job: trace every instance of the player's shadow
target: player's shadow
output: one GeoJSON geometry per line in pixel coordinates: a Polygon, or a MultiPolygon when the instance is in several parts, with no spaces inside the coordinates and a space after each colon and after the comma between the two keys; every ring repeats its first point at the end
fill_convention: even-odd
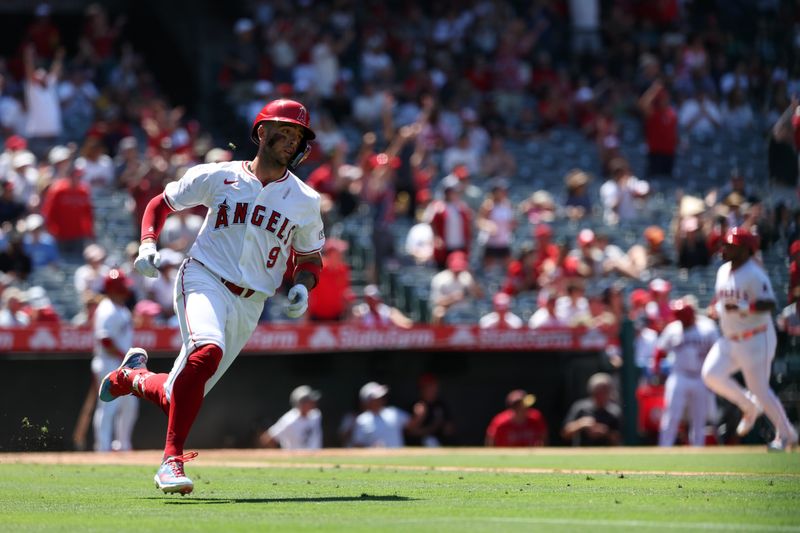
{"type": "Polygon", "coordinates": [[[173,500],[169,499],[165,500],[164,497],[149,497],[145,499],[158,500],[162,500],[166,504],[176,504],[180,505],[189,504],[237,504],[258,503],[262,504],[267,503],[329,503],[352,502],[402,502],[415,500],[415,498],[395,495],[373,495],[363,494],[360,496],[331,496],[307,497],[263,498],[256,498],[190,497],[173,500]]]}

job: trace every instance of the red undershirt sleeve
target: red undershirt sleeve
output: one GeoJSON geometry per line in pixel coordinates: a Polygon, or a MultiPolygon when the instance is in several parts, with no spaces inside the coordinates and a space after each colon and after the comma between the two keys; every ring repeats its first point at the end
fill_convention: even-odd
{"type": "Polygon", "coordinates": [[[167,216],[175,210],[169,204],[163,192],[150,200],[145,209],[142,220],[141,227],[141,239],[151,238],[157,240],[166,220],[167,216]]]}

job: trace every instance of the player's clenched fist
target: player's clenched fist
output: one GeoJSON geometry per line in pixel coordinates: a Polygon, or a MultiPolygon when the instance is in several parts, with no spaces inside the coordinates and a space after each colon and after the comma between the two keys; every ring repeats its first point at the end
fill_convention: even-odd
{"type": "Polygon", "coordinates": [[[290,302],[286,309],[286,314],[291,318],[298,318],[308,309],[308,297],[309,295],[308,290],[304,284],[295,284],[290,290],[288,294],[288,298],[290,302]]]}
{"type": "Polygon", "coordinates": [[[139,248],[139,254],[134,263],[135,270],[146,277],[154,278],[158,278],[158,267],[160,263],[160,255],[157,250],[155,243],[151,242],[142,243],[139,248]]]}

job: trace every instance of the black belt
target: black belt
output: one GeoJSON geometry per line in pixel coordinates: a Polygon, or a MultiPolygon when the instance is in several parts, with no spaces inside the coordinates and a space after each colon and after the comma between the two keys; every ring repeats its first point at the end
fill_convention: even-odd
{"type": "MultiPolygon", "coordinates": [[[[233,294],[239,297],[248,298],[256,292],[252,289],[241,287],[231,282],[220,276],[217,277],[225,287],[233,294]]],[[[197,263],[211,272],[209,268],[200,261],[195,258],[191,258],[189,259],[197,262],[197,263]]]]}

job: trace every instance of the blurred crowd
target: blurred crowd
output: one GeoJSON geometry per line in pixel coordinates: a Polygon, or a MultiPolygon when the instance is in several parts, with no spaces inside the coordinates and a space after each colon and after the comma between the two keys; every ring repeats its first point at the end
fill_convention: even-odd
{"type": "MultiPolygon", "coordinates": [[[[729,226],[745,226],[760,235],[762,250],[793,250],[788,302],[797,298],[800,212],[797,208],[797,94],[800,87],[798,8],[792,1],[719,2],[563,0],[435,2],[429,5],[367,2],[360,11],[352,0],[316,2],[257,1],[234,23],[216,81],[225,104],[240,122],[242,132],[265,100],[288,95],[308,105],[317,137],[311,157],[297,172],[322,194],[326,233],[335,237],[344,220],[367,216],[373,257],[351,281],[347,240],[332,238],[325,251],[326,274],[310,305],[309,320],[347,320],[410,327],[408,312],[386,301],[386,271],[398,265],[430,266],[429,315],[432,324],[459,322],[476,301],[491,302],[492,311],[480,318],[482,327],[587,326],[614,330],[625,315],[658,299],[631,290],[654,282],[658,271],[677,272],[719,264],[719,240],[729,226]],[[686,146],[730,131],[765,140],[769,169],[734,169],[726,186],[688,191],[674,169],[686,146]],[[575,168],[564,175],[559,190],[535,190],[526,183],[517,155],[518,150],[565,130],[581,132],[585,148],[597,152],[599,168],[575,168]],[[646,226],[655,194],[675,197],[670,227],[646,226]],[[621,147],[622,137],[639,134],[647,164],[636,171],[621,147]],[[645,229],[629,248],[614,243],[616,229],[641,226],[645,229]],[[515,316],[513,299],[528,295],[536,303],[529,316],[515,316]],[[401,223],[410,226],[401,247],[387,236],[401,223]],[[577,230],[568,240],[554,230],[566,222],[577,230]]],[[[134,314],[141,323],[172,324],[171,281],[202,222],[202,209],[171,216],[162,235],[162,277],[145,281],[129,268],[134,245],[119,241],[117,251],[99,247],[93,206],[102,196],[123,192],[129,196],[130,223],[135,235],[145,203],[193,164],[229,160],[235,153],[215,145],[214,135],[165,98],[145,60],[125,38],[126,19],[95,3],[87,8],[76,42],[65,42],[47,4],[37,5],[17,51],[0,61],[0,125],[5,146],[0,157],[0,269],[3,273],[2,325],[33,323],[42,317],[81,324],[90,319],[105,270],[118,266],[134,280],[134,314]],[[83,308],[77,316],[58,316],[39,286],[29,287],[32,273],[81,262],[73,283],[83,308]]],[[[267,310],[264,320],[286,319],[267,310]]]]}

